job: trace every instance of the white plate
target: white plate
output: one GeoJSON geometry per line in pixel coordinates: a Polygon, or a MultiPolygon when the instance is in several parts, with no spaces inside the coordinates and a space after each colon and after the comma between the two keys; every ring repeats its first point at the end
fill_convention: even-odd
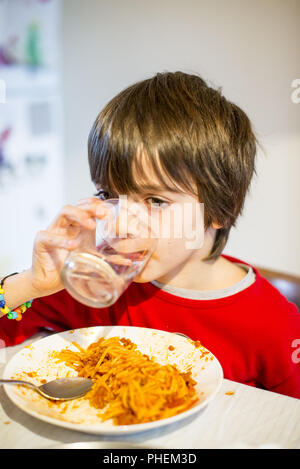
{"type": "Polygon", "coordinates": [[[18,352],[9,362],[4,371],[3,379],[22,379],[29,380],[35,384],[40,385],[42,380],[48,380],[68,376],[77,376],[76,372],[62,363],[56,363],[50,353],[67,348],[71,350],[79,351],[71,342],[75,342],[85,348],[91,343],[96,341],[101,337],[109,338],[115,336],[128,338],[137,345],[141,352],[155,358],[161,364],[175,364],[180,371],[185,372],[190,365],[192,376],[197,382],[196,389],[199,400],[193,407],[173,417],[146,423],[129,425],[114,425],[111,420],[102,422],[97,415],[100,411],[90,406],[87,399],[81,398],[57,404],[45,399],[32,389],[20,386],[4,386],[6,392],[10,399],[22,410],[39,419],[65,428],[93,434],[128,434],[152,429],[179,421],[198,412],[212,400],[220,388],[223,378],[223,373],[219,360],[203,347],[195,347],[194,342],[188,339],[178,335],[154,329],[123,326],[98,326],[67,331],[55,334],[37,341],[18,352]],[[30,378],[24,373],[37,372],[36,376],[30,378]],[[174,347],[173,351],[168,350],[170,345],[174,347]]]}

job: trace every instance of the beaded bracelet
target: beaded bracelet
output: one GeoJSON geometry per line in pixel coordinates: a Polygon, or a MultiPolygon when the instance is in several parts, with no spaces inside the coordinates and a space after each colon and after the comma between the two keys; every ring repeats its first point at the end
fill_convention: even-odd
{"type": "Polygon", "coordinates": [[[14,272],[16,273],[10,274],[8,275],[1,280],[0,285],[0,310],[2,314],[6,314],[8,319],[14,319],[18,321],[22,320],[22,315],[27,309],[31,307],[33,300],[30,300],[13,310],[10,309],[6,304],[4,297],[4,291],[3,287],[5,279],[13,275],[18,274],[18,272],[14,272]]]}

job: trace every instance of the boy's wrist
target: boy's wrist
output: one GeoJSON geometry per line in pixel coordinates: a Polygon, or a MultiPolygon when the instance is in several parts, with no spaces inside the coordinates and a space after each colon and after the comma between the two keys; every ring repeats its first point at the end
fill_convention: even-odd
{"type": "Polygon", "coordinates": [[[24,282],[24,290],[29,293],[27,294],[31,297],[27,299],[34,299],[43,296],[43,292],[40,292],[34,285],[34,281],[33,276],[32,269],[28,269],[24,271],[19,275],[22,275],[22,279],[24,282]]]}
{"type": "Polygon", "coordinates": [[[6,316],[10,319],[17,319],[18,321],[22,319],[22,314],[31,306],[32,300],[38,297],[39,295],[35,288],[33,287],[31,270],[29,269],[19,273],[15,273],[3,276],[0,280],[1,294],[0,299],[0,318],[6,316]]]}
{"type": "Polygon", "coordinates": [[[19,307],[32,300],[42,295],[34,288],[32,275],[31,268],[22,272],[7,276],[2,276],[0,280],[4,279],[2,290],[2,297],[4,297],[5,306],[0,311],[0,317],[5,316],[9,310],[19,307]]]}

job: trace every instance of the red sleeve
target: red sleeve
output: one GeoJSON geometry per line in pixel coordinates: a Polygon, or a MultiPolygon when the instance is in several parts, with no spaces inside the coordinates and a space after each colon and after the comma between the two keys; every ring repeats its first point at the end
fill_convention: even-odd
{"type": "Polygon", "coordinates": [[[296,398],[300,399],[300,316],[299,311],[295,304],[289,302],[283,297],[279,308],[273,308],[271,320],[266,326],[264,340],[265,358],[262,370],[262,385],[268,390],[296,398]]]}
{"type": "Polygon", "coordinates": [[[0,320],[0,339],[8,346],[19,344],[36,333],[43,329],[50,329],[59,332],[70,329],[92,326],[112,324],[110,318],[111,312],[108,308],[97,309],[88,307],[78,302],[68,294],[67,290],[63,290],[57,293],[34,300],[31,307],[24,313],[21,321],[10,320],[4,315],[0,320]]]}

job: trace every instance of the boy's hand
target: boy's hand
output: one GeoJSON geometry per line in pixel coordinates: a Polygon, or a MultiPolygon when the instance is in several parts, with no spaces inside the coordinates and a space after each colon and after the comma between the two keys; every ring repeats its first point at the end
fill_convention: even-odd
{"type": "Polygon", "coordinates": [[[76,206],[68,205],[64,206],[55,219],[46,230],[38,232],[35,239],[33,253],[31,272],[32,278],[32,286],[36,292],[37,296],[45,296],[64,289],[60,276],[60,272],[65,260],[70,252],[79,246],[80,237],[89,235],[91,239],[95,239],[95,235],[96,225],[95,218],[102,218],[106,216],[106,211],[104,202],[92,197],[78,202],[76,206]]]}

